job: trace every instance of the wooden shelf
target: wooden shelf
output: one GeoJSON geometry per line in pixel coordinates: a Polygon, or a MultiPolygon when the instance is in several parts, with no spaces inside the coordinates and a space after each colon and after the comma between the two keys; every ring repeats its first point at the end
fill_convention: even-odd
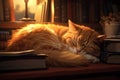
{"type": "Polygon", "coordinates": [[[18,29],[23,27],[28,24],[34,24],[36,22],[32,22],[26,21],[28,22],[21,21],[17,21],[15,22],[0,22],[0,28],[3,29],[18,29]]]}
{"type": "Polygon", "coordinates": [[[120,80],[120,65],[107,64],[103,63],[98,63],[100,64],[92,64],[88,66],[84,67],[80,67],[74,68],[76,67],[71,68],[73,67],[69,68],[69,67],[64,68],[62,67],[63,68],[59,67],[55,68],[51,67],[46,70],[38,70],[24,71],[14,72],[0,73],[0,79],[3,80],[10,80],[25,79],[36,79],[51,80],[76,80],[76,79],[79,80],[79,79],[82,80],[101,80],[105,79],[114,80],[120,80]]]}

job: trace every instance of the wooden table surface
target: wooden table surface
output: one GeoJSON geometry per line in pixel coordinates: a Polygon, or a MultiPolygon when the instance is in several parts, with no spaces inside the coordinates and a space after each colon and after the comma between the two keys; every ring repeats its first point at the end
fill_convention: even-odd
{"type": "Polygon", "coordinates": [[[66,67],[58,67],[54,68],[56,67],[51,67],[45,70],[36,70],[22,71],[6,72],[4,72],[0,73],[0,80],[12,80],[23,79],[27,79],[42,78],[49,78],[54,77],[58,76],[56,77],[69,76],[82,75],[97,74],[108,73],[112,73],[116,72],[120,73],[120,65],[110,64],[100,63],[98,64],[92,64],[88,66],[82,67],[84,66],[80,67],[68,67],[70,68],[66,67]]]}

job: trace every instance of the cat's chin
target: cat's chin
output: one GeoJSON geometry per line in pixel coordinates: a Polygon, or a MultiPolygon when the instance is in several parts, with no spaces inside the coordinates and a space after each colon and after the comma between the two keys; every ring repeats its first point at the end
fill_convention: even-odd
{"type": "Polygon", "coordinates": [[[69,51],[73,53],[76,53],[77,55],[77,51],[76,48],[69,47],[69,51]]]}

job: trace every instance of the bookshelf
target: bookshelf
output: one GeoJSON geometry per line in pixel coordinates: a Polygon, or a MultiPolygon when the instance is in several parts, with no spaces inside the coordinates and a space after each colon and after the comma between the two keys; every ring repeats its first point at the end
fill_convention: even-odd
{"type": "MultiPolygon", "coordinates": [[[[34,17],[36,19],[40,19],[36,21],[41,22],[45,21],[43,22],[49,22],[47,21],[51,22],[52,8],[53,6],[49,3],[54,3],[54,20],[53,22],[67,23],[68,19],[71,19],[73,22],[81,24],[84,23],[99,23],[101,15],[102,16],[107,15],[111,12],[119,12],[120,10],[119,2],[120,4],[120,2],[115,0],[45,0],[47,1],[43,1],[43,3],[40,3],[42,8],[42,10],[41,10],[38,8],[37,10],[36,8],[37,12],[34,17]],[[42,20],[41,19],[41,18],[45,18],[42,20]],[[46,17],[48,18],[46,21],[46,17]],[[40,16],[37,16],[38,15],[40,16]]],[[[14,4],[13,0],[0,0],[0,13],[1,11],[0,21],[15,21],[14,4]]],[[[40,0],[37,0],[37,4],[39,1],[40,0]]]]}
{"type": "Polygon", "coordinates": [[[14,11],[13,0],[0,0],[0,13],[1,11],[0,21],[15,21],[14,11]]]}
{"type": "Polygon", "coordinates": [[[55,7],[54,11],[55,9],[54,13],[55,12],[54,18],[54,22],[62,22],[67,23],[67,20],[70,19],[76,23],[82,24],[83,23],[99,23],[101,16],[107,15],[111,12],[119,12],[120,8],[118,5],[118,3],[113,0],[54,0],[54,9],[55,7]],[[114,6],[116,6],[117,11],[114,10],[114,6]]]}

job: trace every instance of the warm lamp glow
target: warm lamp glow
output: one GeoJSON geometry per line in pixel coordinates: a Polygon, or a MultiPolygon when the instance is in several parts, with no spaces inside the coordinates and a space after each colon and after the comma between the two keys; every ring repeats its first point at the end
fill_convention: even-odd
{"type": "MultiPolygon", "coordinates": [[[[20,0],[20,3],[18,0],[14,0],[14,8],[16,11],[17,12],[23,12],[25,9],[24,3],[25,5],[24,0],[20,0]],[[18,9],[18,7],[19,7],[19,8],[18,9]]],[[[29,0],[28,4],[29,12],[31,13],[35,13],[36,8],[37,0],[29,0]]]]}
{"type": "MultiPolygon", "coordinates": [[[[16,18],[18,20],[24,16],[25,16],[25,4],[24,0],[19,0],[21,1],[15,0],[14,1],[14,6],[16,18]]],[[[28,9],[29,17],[35,18],[33,16],[36,10],[37,2],[37,0],[27,0],[28,2],[28,4],[27,7],[28,5],[28,9]]]]}

